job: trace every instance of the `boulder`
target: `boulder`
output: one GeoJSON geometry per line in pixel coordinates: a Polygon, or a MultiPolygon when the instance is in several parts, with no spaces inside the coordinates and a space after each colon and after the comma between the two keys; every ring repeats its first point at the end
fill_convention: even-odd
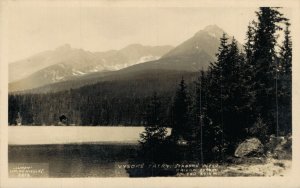
{"type": "Polygon", "coordinates": [[[255,154],[253,155],[262,154],[263,152],[263,146],[260,140],[256,138],[249,138],[251,139],[246,139],[246,140],[239,144],[235,151],[234,156],[237,157],[244,157],[249,156],[255,154]]]}

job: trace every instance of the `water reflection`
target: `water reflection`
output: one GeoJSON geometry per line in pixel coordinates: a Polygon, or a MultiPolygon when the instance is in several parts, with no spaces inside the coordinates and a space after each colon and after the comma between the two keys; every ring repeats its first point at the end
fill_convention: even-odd
{"type": "Polygon", "coordinates": [[[118,164],[127,164],[129,160],[133,159],[135,157],[138,146],[137,144],[80,144],[82,145],[75,144],[70,145],[41,145],[19,146],[9,146],[9,164],[20,163],[27,164],[34,163],[49,164],[49,177],[128,177],[125,168],[118,168],[118,164]]]}

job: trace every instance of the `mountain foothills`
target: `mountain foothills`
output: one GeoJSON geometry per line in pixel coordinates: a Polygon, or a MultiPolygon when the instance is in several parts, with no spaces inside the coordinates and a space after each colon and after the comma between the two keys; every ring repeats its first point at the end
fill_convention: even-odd
{"type": "Polygon", "coordinates": [[[21,61],[16,62],[9,64],[9,79],[10,83],[9,87],[10,91],[24,90],[38,87],[50,84],[73,79],[94,73],[99,73],[118,70],[135,64],[158,59],[173,48],[170,46],[145,46],[138,44],[132,44],[120,50],[113,50],[105,52],[91,52],[80,49],[74,49],[69,46],[71,45],[64,45],[52,51],[43,52],[21,61]]]}
{"type": "Polygon", "coordinates": [[[28,90],[38,88],[29,92],[57,91],[61,88],[65,89],[76,88],[85,85],[99,82],[103,79],[108,80],[115,78],[119,78],[145,71],[165,70],[188,71],[193,72],[208,68],[210,62],[215,61],[215,53],[217,52],[219,44],[219,39],[224,31],[216,25],[211,25],[198,32],[191,38],[174,48],[167,46],[149,47],[136,44],[129,46],[118,51],[113,51],[93,53],[77,49],[72,49],[67,45],[60,47],[53,51],[42,53],[20,62],[12,63],[10,67],[10,80],[12,81],[9,85],[10,91],[17,91],[28,90]],[[29,74],[25,78],[21,79],[25,73],[29,74]],[[40,66],[35,66],[36,63],[40,66]]]}

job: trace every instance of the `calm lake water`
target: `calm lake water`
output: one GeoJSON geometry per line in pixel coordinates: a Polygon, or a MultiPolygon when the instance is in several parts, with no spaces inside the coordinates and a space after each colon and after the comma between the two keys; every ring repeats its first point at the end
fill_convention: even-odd
{"type": "MultiPolygon", "coordinates": [[[[129,161],[135,157],[139,146],[138,142],[140,135],[144,130],[144,127],[83,127],[73,126],[67,127],[41,126],[17,126],[8,128],[8,141],[9,145],[8,149],[9,171],[10,177],[125,177],[129,176],[124,165],[128,164],[129,161]]],[[[168,136],[172,130],[168,128],[168,136]]]]}
{"type": "Polygon", "coordinates": [[[9,158],[9,170],[10,177],[125,177],[129,176],[124,167],[117,165],[127,165],[129,160],[135,157],[138,146],[137,144],[70,144],[64,145],[62,144],[56,145],[35,145],[9,146],[8,156],[9,158]],[[18,169],[29,168],[31,171],[22,171],[18,169]],[[36,173],[32,170],[39,171],[43,171],[43,173],[36,173]],[[17,170],[17,173],[13,172],[17,170]]]}
{"type": "MultiPolygon", "coordinates": [[[[112,143],[110,142],[127,143],[137,143],[140,137],[140,134],[144,131],[144,127],[134,127],[96,126],[94,127],[84,126],[8,126],[8,143],[11,145],[24,145],[47,144],[63,144],[86,143],[90,143],[105,142],[112,143]]],[[[167,131],[168,131],[167,135],[170,135],[171,129],[168,128],[167,131]]]]}

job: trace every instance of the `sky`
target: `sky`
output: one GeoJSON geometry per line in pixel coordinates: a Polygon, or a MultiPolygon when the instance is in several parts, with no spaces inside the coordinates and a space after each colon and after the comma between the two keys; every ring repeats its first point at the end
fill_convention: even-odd
{"type": "MultiPolygon", "coordinates": [[[[160,45],[169,45],[176,46],[191,37],[198,31],[209,25],[216,24],[229,34],[234,36],[239,42],[244,43],[247,26],[251,20],[255,19],[255,12],[258,8],[237,8],[229,7],[225,8],[211,7],[202,8],[184,7],[82,7],[76,6],[72,7],[68,6],[55,7],[17,6],[10,6],[6,12],[5,36],[9,62],[13,62],[46,50],[52,50],[64,44],[70,44],[72,48],[79,48],[93,52],[98,51],[105,51],[113,49],[120,49],[130,44],[136,43],[153,46],[160,45]]],[[[290,14],[287,10],[282,10],[287,14],[290,14]]]]}

